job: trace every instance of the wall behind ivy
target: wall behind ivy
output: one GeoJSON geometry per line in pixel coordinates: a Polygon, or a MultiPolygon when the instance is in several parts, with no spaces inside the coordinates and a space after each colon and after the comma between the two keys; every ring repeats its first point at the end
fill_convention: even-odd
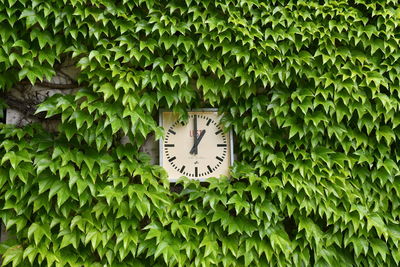
{"type": "Polygon", "coordinates": [[[232,266],[350,266],[393,266],[399,264],[399,142],[400,132],[399,96],[400,18],[399,1],[237,1],[54,0],[50,1],[2,0],[0,6],[0,95],[3,100],[7,98],[7,91],[23,82],[33,84],[50,79],[65,58],[72,58],[81,71],[78,82],[82,88],[75,94],[51,96],[35,112],[60,120],[59,133],[50,133],[37,124],[20,127],[0,125],[0,217],[14,238],[0,246],[4,264],[24,266],[52,265],[59,266],[209,266],[213,265],[232,266]],[[187,118],[186,110],[199,107],[218,107],[224,114],[223,124],[235,134],[238,159],[233,166],[231,179],[210,179],[206,184],[185,180],[171,187],[163,169],[150,163],[148,156],[138,151],[149,134],[161,139],[163,132],[156,120],[160,108],[172,109],[187,118]],[[121,145],[122,136],[128,136],[131,144],[121,145]]]}

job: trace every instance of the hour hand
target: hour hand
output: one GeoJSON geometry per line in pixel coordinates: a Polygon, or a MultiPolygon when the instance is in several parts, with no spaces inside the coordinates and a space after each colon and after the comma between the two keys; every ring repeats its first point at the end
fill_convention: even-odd
{"type": "Polygon", "coordinates": [[[199,136],[194,143],[194,144],[191,150],[190,149],[190,154],[197,154],[197,148],[200,142],[205,134],[206,130],[203,130],[200,134],[199,136]]]}

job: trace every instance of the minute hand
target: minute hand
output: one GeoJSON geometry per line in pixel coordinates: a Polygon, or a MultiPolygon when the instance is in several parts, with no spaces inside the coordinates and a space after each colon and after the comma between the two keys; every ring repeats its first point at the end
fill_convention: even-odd
{"type": "Polygon", "coordinates": [[[205,134],[206,130],[203,130],[200,135],[196,140],[191,150],[190,149],[190,154],[197,154],[197,147],[205,134]]]}

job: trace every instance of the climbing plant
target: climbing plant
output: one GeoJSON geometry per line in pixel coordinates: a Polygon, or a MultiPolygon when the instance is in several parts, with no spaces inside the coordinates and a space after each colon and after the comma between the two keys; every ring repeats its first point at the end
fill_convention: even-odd
{"type": "Polygon", "coordinates": [[[0,217],[12,237],[1,245],[3,265],[17,266],[299,266],[396,266],[400,260],[399,193],[400,83],[400,11],[398,0],[303,1],[281,0],[262,1],[198,0],[172,1],[114,0],[1,0],[0,9],[0,110],[7,102],[8,91],[21,84],[36,84],[50,80],[65,59],[72,59],[80,70],[78,93],[52,96],[36,108],[36,114],[59,119],[58,132],[45,131],[39,123],[22,127],[0,124],[0,217]],[[188,108],[217,107],[223,115],[223,126],[234,131],[237,157],[229,178],[213,178],[204,183],[184,179],[171,186],[163,169],[151,163],[148,156],[138,150],[150,134],[162,139],[164,131],[158,126],[157,117],[160,108],[175,110],[185,120],[188,108]],[[124,146],[121,142],[123,135],[131,141],[124,146]]]}

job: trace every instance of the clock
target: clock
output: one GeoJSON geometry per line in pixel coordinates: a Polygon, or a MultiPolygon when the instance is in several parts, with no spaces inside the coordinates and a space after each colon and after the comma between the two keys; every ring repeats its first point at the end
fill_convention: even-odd
{"type": "Polygon", "coordinates": [[[160,141],[160,164],[168,173],[170,182],[174,182],[183,176],[190,178],[188,179],[204,180],[211,177],[229,176],[229,169],[233,161],[232,133],[224,131],[220,123],[221,116],[218,114],[218,109],[203,109],[188,112],[189,118],[186,124],[180,123],[178,114],[170,111],[164,111],[160,113],[160,124],[165,130],[165,138],[160,141]]]}

